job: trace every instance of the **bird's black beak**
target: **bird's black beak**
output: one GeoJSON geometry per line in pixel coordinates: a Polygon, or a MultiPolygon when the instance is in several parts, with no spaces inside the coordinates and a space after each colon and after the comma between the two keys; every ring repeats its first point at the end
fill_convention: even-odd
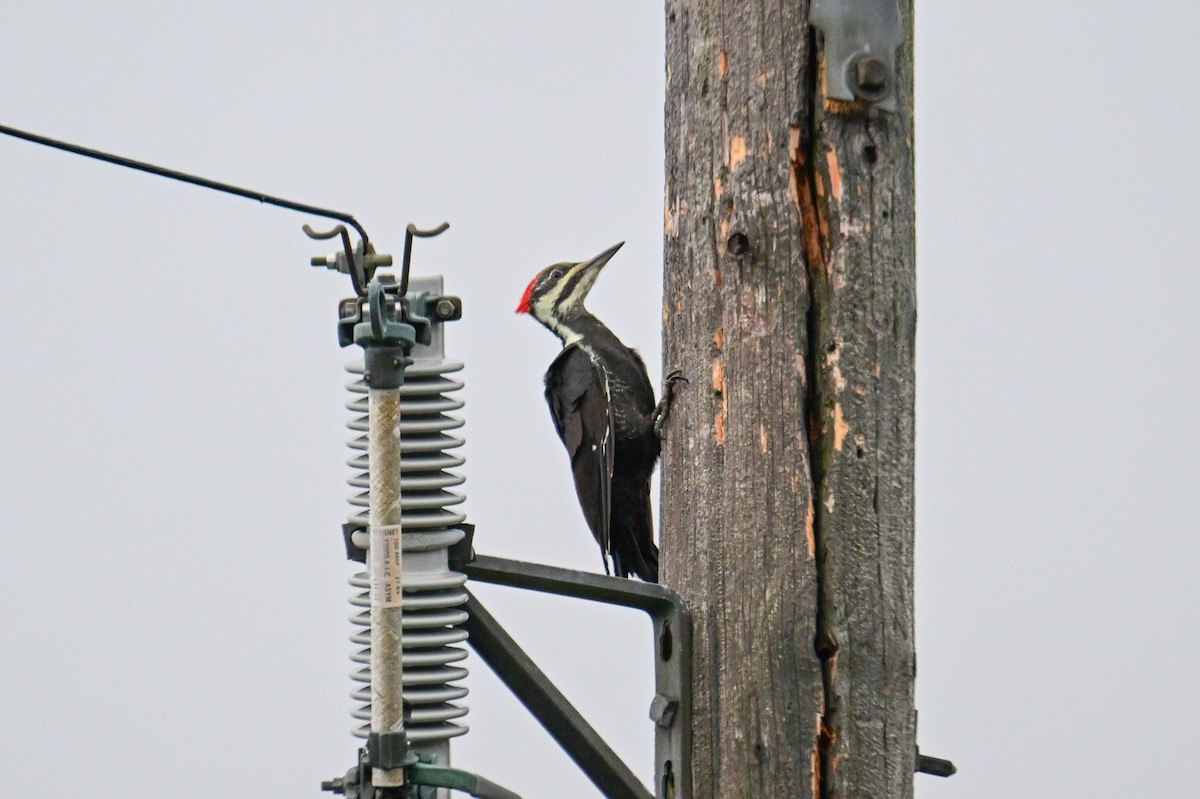
{"type": "Polygon", "coordinates": [[[618,243],[599,254],[583,265],[583,271],[587,272],[594,271],[598,272],[612,257],[623,246],[624,242],[618,242],[618,243]]]}
{"type": "Polygon", "coordinates": [[[572,309],[580,308],[605,265],[625,242],[620,242],[586,262],[580,262],[570,266],[566,274],[561,277],[555,291],[554,305],[560,314],[572,309]]]}

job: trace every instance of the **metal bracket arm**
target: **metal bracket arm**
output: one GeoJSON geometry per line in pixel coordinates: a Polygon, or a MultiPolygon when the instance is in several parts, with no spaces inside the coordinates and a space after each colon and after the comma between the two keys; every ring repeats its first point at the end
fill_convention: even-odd
{"type": "MultiPolygon", "coordinates": [[[[461,566],[471,580],[640,609],[652,618],[655,640],[655,695],[649,714],[656,725],[655,793],[659,799],[690,799],[692,629],[690,612],[682,596],[664,586],[537,564],[479,555],[461,566]]],[[[609,799],[647,799],[651,796],[613,752],[477,600],[469,598],[469,643],[609,799]]]]}

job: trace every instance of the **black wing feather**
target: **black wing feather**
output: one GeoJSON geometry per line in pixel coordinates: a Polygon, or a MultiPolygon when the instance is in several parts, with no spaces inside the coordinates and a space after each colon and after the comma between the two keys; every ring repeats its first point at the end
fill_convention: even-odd
{"type": "Polygon", "coordinates": [[[601,549],[607,574],[610,549],[611,489],[615,449],[615,429],[607,376],[603,368],[581,347],[573,344],[565,347],[549,368],[545,376],[546,396],[555,428],[570,458],[577,495],[586,520],[601,549]]]}

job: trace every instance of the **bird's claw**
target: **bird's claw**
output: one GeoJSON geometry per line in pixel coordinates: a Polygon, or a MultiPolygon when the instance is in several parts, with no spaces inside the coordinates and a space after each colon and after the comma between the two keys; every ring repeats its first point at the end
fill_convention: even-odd
{"type": "Polygon", "coordinates": [[[653,428],[655,433],[661,440],[664,436],[665,425],[668,418],[676,389],[675,385],[680,382],[687,383],[691,382],[683,374],[681,370],[676,369],[666,374],[661,398],[655,409],[653,428]]]}

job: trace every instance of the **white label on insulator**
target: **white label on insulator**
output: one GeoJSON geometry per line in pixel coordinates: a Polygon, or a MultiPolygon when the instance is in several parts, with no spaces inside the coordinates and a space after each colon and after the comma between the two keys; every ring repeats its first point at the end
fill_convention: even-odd
{"type": "Polygon", "coordinates": [[[369,545],[371,588],[371,602],[373,607],[399,607],[402,603],[402,559],[401,528],[400,524],[371,528],[369,545]]]}

